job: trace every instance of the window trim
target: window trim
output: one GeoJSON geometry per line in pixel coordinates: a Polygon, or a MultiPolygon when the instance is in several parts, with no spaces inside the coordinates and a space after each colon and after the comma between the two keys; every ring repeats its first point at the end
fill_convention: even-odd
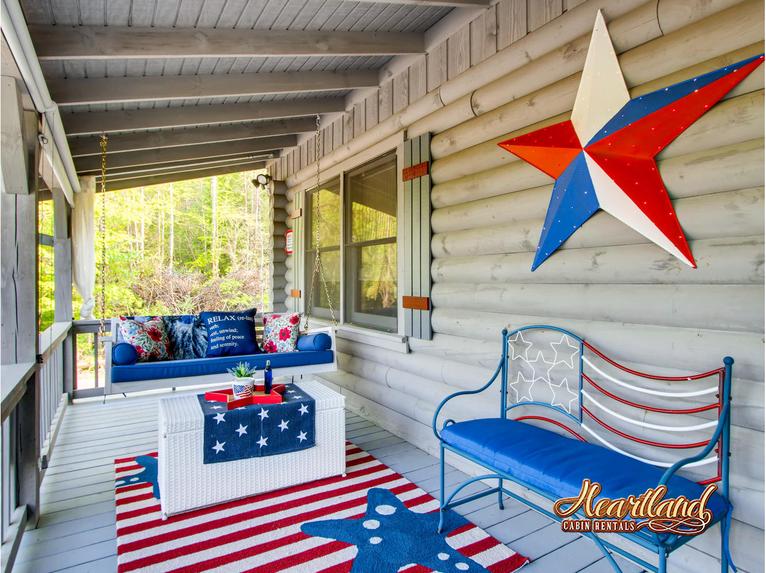
{"type": "MultiPolygon", "coordinates": [[[[380,143],[387,146],[371,157],[365,153],[355,158],[360,161],[352,166],[347,162],[326,171],[324,180],[319,183],[320,188],[337,178],[340,183],[340,207],[341,211],[340,224],[340,305],[336,312],[339,336],[344,329],[358,333],[366,331],[373,336],[380,335],[397,341],[404,336],[404,310],[399,292],[400,285],[404,284],[403,251],[403,242],[399,239],[403,231],[403,184],[399,175],[404,160],[402,145],[404,138],[403,131],[380,143]],[[386,239],[378,242],[395,242],[397,255],[397,300],[396,325],[395,329],[377,328],[369,325],[350,322],[346,308],[346,294],[345,282],[347,265],[346,247],[345,240],[347,231],[346,204],[347,177],[356,171],[389,159],[395,156],[396,188],[396,225],[397,233],[393,240],[386,239]]],[[[302,241],[304,245],[302,286],[304,294],[302,306],[305,313],[307,305],[310,275],[309,252],[313,256],[314,250],[307,248],[310,244],[310,195],[317,187],[313,185],[303,189],[304,223],[302,227],[302,241]]],[[[312,315],[309,319],[322,323],[330,319],[329,308],[312,306],[312,315]]],[[[353,245],[366,246],[366,242],[353,245]]],[[[405,352],[409,351],[404,342],[405,352]]],[[[373,317],[377,315],[367,315],[373,317]]]]}
{"type": "MultiPolygon", "coordinates": [[[[305,240],[304,265],[304,275],[303,279],[305,296],[304,307],[304,313],[309,302],[308,298],[311,290],[309,282],[313,276],[313,263],[316,249],[310,248],[312,240],[313,199],[312,195],[319,189],[327,187],[336,180],[338,181],[340,217],[340,235],[336,246],[317,248],[321,253],[339,251],[340,279],[339,306],[333,310],[339,323],[343,323],[343,276],[342,272],[343,266],[343,209],[343,179],[342,174],[330,178],[320,183],[318,188],[315,186],[305,190],[304,199],[305,240]]],[[[311,303],[312,317],[330,320],[332,316],[329,306],[315,305],[311,303]]],[[[321,301],[325,297],[320,297],[321,301]]]]}
{"type": "MultiPolygon", "coordinates": [[[[344,233],[342,245],[345,256],[344,274],[342,275],[343,291],[347,293],[355,293],[355,288],[346,283],[346,279],[350,275],[352,260],[347,254],[350,249],[389,244],[397,244],[397,256],[396,275],[397,281],[396,316],[392,317],[353,311],[347,305],[344,307],[346,323],[361,328],[368,328],[377,332],[398,333],[399,327],[399,315],[400,299],[399,292],[400,284],[399,261],[400,263],[398,245],[399,241],[400,199],[397,186],[396,201],[397,233],[392,237],[364,241],[352,242],[350,225],[346,225],[346,232],[344,233]]],[[[396,173],[398,172],[399,162],[398,154],[390,151],[343,173],[344,189],[349,188],[349,179],[360,173],[370,170],[387,163],[394,159],[396,173]]],[[[344,195],[343,200],[343,219],[344,223],[352,220],[351,204],[344,195]]],[[[354,294],[347,297],[346,302],[354,299],[354,294]]]]}

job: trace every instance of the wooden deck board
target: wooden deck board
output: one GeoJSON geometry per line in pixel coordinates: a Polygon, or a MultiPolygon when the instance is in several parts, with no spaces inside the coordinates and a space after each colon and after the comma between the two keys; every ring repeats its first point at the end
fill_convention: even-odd
{"type": "MultiPolygon", "coordinates": [[[[24,536],[14,570],[25,573],[46,573],[56,571],[72,573],[100,573],[116,571],[116,549],[113,480],[113,458],[139,454],[156,448],[158,400],[169,393],[159,393],[148,396],[81,401],[67,408],[57,443],[42,486],[42,515],[37,529],[27,531],[24,536]]],[[[506,510],[498,509],[496,496],[487,496],[456,508],[457,511],[513,548],[535,560],[523,571],[531,573],[553,571],[564,573],[607,573],[608,565],[593,544],[575,534],[563,534],[557,524],[511,499],[505,500],[506,510]]],[[[398,472],[438,498],[440,485],[438,460],[371,422],[352,413],[347,413],[347,437],[398,472]]],[[[444,483],[451,488],[469,478],[466,474],[448,466],[444,483]]],[[[484,484],[474,483],[464,490],[466,495],[487,489],[484,484]]],[[[637,573],[640,568],[621,560],[626,573],[637,573]]]]}

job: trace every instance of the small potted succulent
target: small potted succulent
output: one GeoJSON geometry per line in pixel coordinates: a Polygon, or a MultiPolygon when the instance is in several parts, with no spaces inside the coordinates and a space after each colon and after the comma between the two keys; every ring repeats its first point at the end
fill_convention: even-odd
{"type": "Polygon", "coordinates": [[[250,367],[249,363],[240,362],[233,368],[228,369],[227,372],[233,376],[232,387],[233,394],[235,398],[247,398],[253,396],[254,386],[254,375],[257,369],[250,367]]]}

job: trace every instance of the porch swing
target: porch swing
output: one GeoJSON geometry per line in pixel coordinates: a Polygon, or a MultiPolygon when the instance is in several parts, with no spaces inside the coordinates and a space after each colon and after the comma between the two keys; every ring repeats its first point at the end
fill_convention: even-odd
{"type": "MultiPolygon", "coordinates": [[[[125,361],[121,351],[128,345],[122,336],[119,326],[120,318],[112,318],[109,334],[106,333],[106,287],[105,276],[107,268],[105,207],[107,168],[107,137],[104,133],[101,137],[101,179],[100,183],[101,211],[99,226],[101,237],[99,298],[100,308],[99,338],[104,344],[105,366],[104,395],[147,390],[228,383],[232,376],[226,371],[240,362],[246,362],[257,369],[261,376],[267,360],[271,363],[274,376],[302,377],[308,375],[337,371],[337,358],[335,328],[337,324],[334,307],[325,276],[320,251],[316,251],[306,310],[303,314],[303,328],[298,337],[296,351],[215,357],[177,358],[173,348],[174,359],[139,363],[135,358],[125,361]],[[322,285],[332,320],[332,326],[309,330],[308,322],[312,304],[314,283],[322,285]]],[[[204,327],[196,315],[162,316],[163,321],[173,321],[188,325],[189,332],[204,327]]],[[[317,114],[315,135],[316,189],[320,184],[319,162],[321,139],[320,118],[317,114]]],[[[315,203],[314,221],[318,221],[321,216],[318,199],[315,203]]],[[[320,239],[320,224],[315,224],[316,240],[320,239]]],[[[255,314],[256,325],[262,321],[263,314],[255,314]]],[[[127,317],[140,321],[150,317],[127,317]]]]}

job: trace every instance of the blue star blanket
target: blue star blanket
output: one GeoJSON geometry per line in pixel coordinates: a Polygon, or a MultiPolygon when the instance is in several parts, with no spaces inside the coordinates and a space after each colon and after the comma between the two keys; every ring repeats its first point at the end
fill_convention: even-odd
{"type": "Polygon", "coordinates": [[[315,401],[310,395],[296,386],[285,391],[283,403],[245,406],[229,411],[223,403],[205,400],[204,395],[197,395],[204,417],[203,460],[205,464],[216,463],[295,452],[313,447],[315,443],[315,401]]]}

